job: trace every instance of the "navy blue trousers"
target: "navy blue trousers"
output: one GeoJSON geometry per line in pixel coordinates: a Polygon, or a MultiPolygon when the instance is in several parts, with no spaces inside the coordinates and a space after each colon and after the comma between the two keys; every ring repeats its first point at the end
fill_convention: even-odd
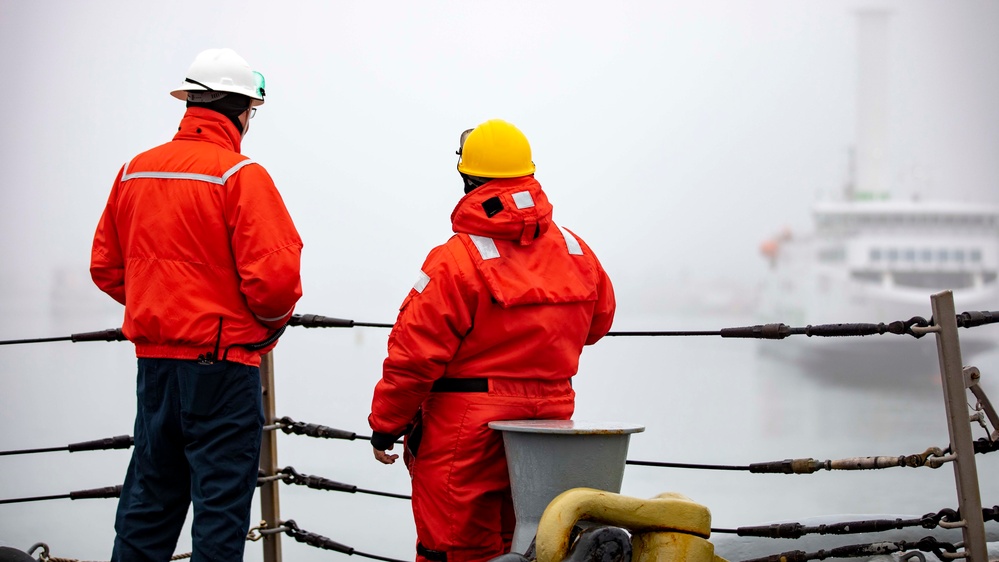
{"type": "Polygon", "coordinates": [[[134,430],[134,447],[118,506],[115,524],[116,533],[112,562],[164,562],[172,557],[189,508],[193,503],[192,562],[242,560],[249,523],[251,503],[256,486],[263,418],[259,368],[230,362],[203,365],[195,361],[139,358],[138,363],[137,390],[137,411],[134,430]]]}

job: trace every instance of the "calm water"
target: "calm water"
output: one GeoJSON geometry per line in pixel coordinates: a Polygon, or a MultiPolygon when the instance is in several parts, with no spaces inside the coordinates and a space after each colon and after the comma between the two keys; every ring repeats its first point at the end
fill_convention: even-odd
{"type": "MultiPolygon", "coordinates": [[[[608,338],[584,352],[577,386],[577,420],[638,423],[648,429],[631,437],[630,460],[732,465],[804,457],[824,459],[920,453],[930,446],[946,446],[948,440],[941,392],[930,363],[924,371],[896,374],[897,384],[845,385],[760,353],[757,342],[703,338],[608,338]]],[[[918,515],[957,505],[952,468],[819,473],[811,475],[755,475],[743,472],[689,470],[632,466],[626,470],[622,494],[648,498],[667,491],[679,492],[711,509],[714,527],[727,528],[828,514],[896,513],[918,515]]],[[[130,343],[61,343],[0,347],[0,450],[45,447],[132,433],[135,361],[130,343]]],[[[278,415],[367,434],[366,415],[385,352],[386,329],[289,329],[275,353],[278,415]]],[[[368,553],[410,560],[415,538],[408,501],[281,486],[281,514],[303,528],[368,553]]],[[[0,506],[0,544],[25,549],[39,540],[49,545],[53,556],[106,561],[113,541],[114,500],[56,500],[0,506]]],[[[117,484],[122,480],[129,451],[0,456],[0,498],[48,495],[117,484]]],[[[401,463],[387,468],[375,462],[366,443],[280,435],[278,464],[370,490],[408,493],[408,478],[401,463]]],[[[57,320],[20,315],[26,321],[1,327],[0,339],[58,335],[114,327],[119,320],[112,316],[95,324],[92,316],[57,320]]],[[[619,317],[614,330],[714,329],[755,323],[751,318],[734,316],[686,317],[619,317]]],[[[977,456],[984,505],[999,503],[999,455],[977,456]]],[[[999,352],[971,361],[982,370],[992,402],[999,401],[999,352]]],[[[342,555],[317,550],[283,537],[286,560],[325,560],[342,555]]],[[[261,560],[259,545],[247,546],[247,560],[261,560]]],[[[189,536],[185,530],[177,552],[189,552],[189,536]]],[[[21,313],[13,302],[5,310],[7,315],[21,313]]],[[[383,323],[387,318],[356,318],[383,323]]]]}

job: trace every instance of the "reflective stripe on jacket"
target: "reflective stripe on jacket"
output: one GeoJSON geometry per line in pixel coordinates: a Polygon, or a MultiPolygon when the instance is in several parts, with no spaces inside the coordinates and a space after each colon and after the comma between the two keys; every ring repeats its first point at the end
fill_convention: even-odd
{"type": "MultiPolygon", "coordinates": [[[[214,350],[218,340],[220,355],[229,345],[261,342],[288,320],[302,292],[300,278],[301,239],[270,176],[263,167],[239,153],[241,137],[233,124],[219,113],[201,108],[188,108],[174,140],[136,156],[119,171],[94,237],[90,270],[96,285],[125,306],[124,335],[135,344],[138,357],[190,359],[214,350]]],[[[228,360],[257,366],[263,352],[231,347],[228,360]]]]}
{"type": "Polygon", "coordinates": [[[369,423],[374,432],[399,435],[415,415],[435,380],[442,377],[475,377],[517,379],[567,380],[576,373],[582,346],[597,342],[610,328],[616,307],[612,284],[593,252],[578,236],[551,223],[551,205],[533,175],[519,178],[490,180],[461,199],[451,217],[455,236],[429,253],[416,284],[404,301],[390,337],[381,380],[376,384],[369,423]]]}

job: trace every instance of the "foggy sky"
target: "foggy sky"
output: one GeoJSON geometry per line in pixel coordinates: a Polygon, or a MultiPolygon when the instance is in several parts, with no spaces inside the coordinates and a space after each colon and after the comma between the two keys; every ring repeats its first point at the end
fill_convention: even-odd
{"type": "Polygon", "coordinates": [[[133,154],[171,139],[184,107],[167,93],[181,81],[194,55],[205,48],[231,46],[267,77],[268,97],[243,144],[243,152],[264,165],[274,178],[305,241],[303,311],[389,322],[429,249],[450,236],[449,215],[461,193],[454,152],[459,132],[495,116],[511,121],[530,137],[539,179],[555,205],[554,221],[573,229],[595,249],[620,290],[622,311],[642,310],[642,298],[694,278],[751,280],[765,271],[757,246],[784,226],[806,231],[812,202],[838,194],[848,175],[848,155],[855,128],[856,9],[864,7],[890,8],[889,153],[894,195],[996,202],[999,177],[999,65],[998,2],[988,0],[881,2],[509,2],[350,3],[192,2],[148,3],[1,0],[0,15],[4,109],[0,212],[4,290],[10,293],[42,299],[54,268],[87,269],[92,234],[116,172],[133,154]]]}

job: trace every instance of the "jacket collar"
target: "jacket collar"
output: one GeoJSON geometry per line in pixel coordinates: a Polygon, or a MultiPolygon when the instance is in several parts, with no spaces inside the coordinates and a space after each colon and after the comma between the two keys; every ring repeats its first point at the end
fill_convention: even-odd
{"type": "Polygon", "coordinates": [[[186,112],[175,135],[173,140],[194,140],[214,143],[222,147],[236,152],[240,151],[242,137],[234,124],[225,116],[218,112],[200,107],[189,107],[186,112]]]}
{"type": "Polygon", "coordinates": [[[459,201],[451,216],[453,232],[484,236],[497,239],[516,241],[523,245],[529,245],[551,226],[552,207],[538,182],[532,175],[516,178],[491,180],[467,194],[459,201]]]}

